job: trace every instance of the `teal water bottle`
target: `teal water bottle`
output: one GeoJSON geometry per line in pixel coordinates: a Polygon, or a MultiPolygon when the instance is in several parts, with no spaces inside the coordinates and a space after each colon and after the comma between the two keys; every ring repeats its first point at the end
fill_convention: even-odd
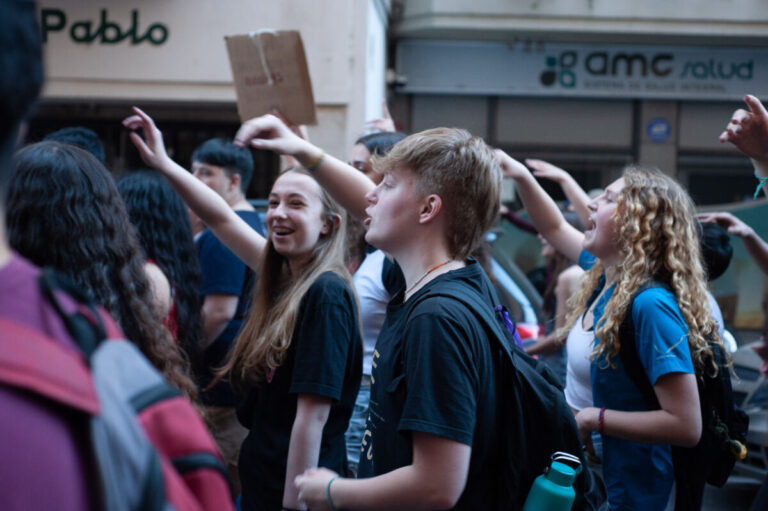
{"type": "Polygon", "coordinates": [[[566,453],[559,452],[552,455],[552,460],[551,464],[544,473],[536,478],[530,490],[522,511],[570,511],[574,501],[575,493],[573,486],[574,480],[581,470],[581,464],[579,458],[566,453]]]}

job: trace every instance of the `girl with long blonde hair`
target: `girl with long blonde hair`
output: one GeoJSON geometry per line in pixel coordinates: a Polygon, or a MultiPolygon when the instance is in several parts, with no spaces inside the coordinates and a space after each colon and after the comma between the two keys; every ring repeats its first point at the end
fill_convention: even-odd
{"type": "Polygon", "coordinates": [[[576,324],[595,333],[591,372],[594,406],[582,409],[576,416],[583,441],[591,451],[591,436],[595,431],[602,435],[604,474],[611,509],[663,509],[670,504],[674,478],[671,455],[671,445],[691,447],[698,443],[702,429],[696,374],[716,370],[707,339],[720,342],[715,323],[710,316],[693,206],[688,194],[674,180],[658,171],[635,166],[626,167],[622,177],[608,186],[604,193],[589,203],[590,225],[583,235],[566,223],[556,205],[524,166],[499,150],[499,156],[505,175],[515,180],[517,190],[536,227],[556,249],[581,265],[587,271],[581,289],[571,298],[567,329],[576,324]],[[627,314],[632,315],[638,357],[660,405],[660,410],[648,410],[642,394],[622,366],[619,330],[627,314]],[[655,287],[641,290],[641,286],[651,281],[663,282],[669,288],[655,287]]]}
{"type": "Polygon", "coordinates": [[[276,179],[269,196],[266,220],[269,238],[263,238],[240,219],[221,197],[172,161],[166,154],[161,134],[150,117],[136,107],[135,114],[123,122],[130,129],[143,128],[145,139],[133,132],[130,137],[146,163],[160,171],[184,200],[225,245],[260,275],[249,316],[219,377],[230,374],[235,387],[241,390],[244,400],[238,411],[238,419],[250,430],[241,448],[238,466],[243,493],[242,510],[299,509],[299,503],[294,478],[309,468],[321,466],[341,472],[346,471],[346,453],[344,437],[360,383],[362,348],[355,298],[344,262],[345,231],[342,211],[305,170],[287,170],[276,179]]]}

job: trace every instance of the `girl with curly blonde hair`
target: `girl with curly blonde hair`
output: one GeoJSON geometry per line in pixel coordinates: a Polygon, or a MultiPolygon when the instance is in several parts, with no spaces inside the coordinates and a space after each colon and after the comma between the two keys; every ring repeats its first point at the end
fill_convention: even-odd
{"type": "Polygon", "coordinates": [[[594,332],[591,372],[594,406],[582,409],[576,416],[582,438],[590,451],[592,432],[602,435],[604,474],[611,509],[664,509],[670,502],[674,479],[671,454],[671,445],[691,447],[698,443],[702,429],[696,374],[716,370],[707,339],[719,340],[715,323],[710,316],[693,206],[688,194],[672,179],[658,171],[631,166],[598,197],[589,203],[590,225],[583,235],[566,222],[557,207],[525,166],[498,150],[505,175],[515,180],[517,190],[533,222],[550,244],[587,270],[581,289],[571,298],[568,328],[575,325],[594,332]],[[637,354],[660,405],[660,410],[648,410],[642,394],[624,369],[620,355],[621,343],[619,329],[627,314],[632,314],[637,354]],[[669,287],[640,288],[650,281],[662,282],[669,287]]]}

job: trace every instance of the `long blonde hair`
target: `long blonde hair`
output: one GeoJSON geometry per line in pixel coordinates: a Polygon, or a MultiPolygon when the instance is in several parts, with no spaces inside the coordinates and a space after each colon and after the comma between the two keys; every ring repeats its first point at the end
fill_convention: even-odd
{"type": "MultiPolygon", "coordinates": [[[[289,275],[288,260],[277,252],[269,238],[266,247],[248,319],[239,334],[224,366],[217,373],[217,381],[230,371],[233,384],[240,387],[244,384],[256,384],[262,381],[268,373],[281,365],[290,346],[296,325],[300,302],[310,287],[322,273],[330,271],[339,275],[352,287],[351,277],[344,264],[345,244],[345,217],[343,209],[319,186],[323,209],[323,218],[329,225],[329,232],[321,235],[310,258],[297,275],[289,275]]],[[[305,170],[289,169],[284,172],[295,172],[310,176],[305,170]]]]}
{"type": "MultiPolygon", "coordinates": [[[[721,343],[714,320],[711,318],[692,200],[677,182],[657,170],[631,166],[624,170],[624,186],[618,197],[614,214],[618,231],[618,244],[623,259],[617,271],[616,285],[599,323],[595,325],[595,334],[599,340],[591,357],[606,368],[620,351],[619,328],[628,310],[632,296],[641,285],[650,280],[666,282],[672,290],[689,331],[688,343],[694,364],[699,374],[707,365],[716,371],[708,339],[721,343]]],[[[599,260],[586,274],[581,288],[569,301],[569,313],[566,328],[571,328],[579,316],[586,308],[587,301],[597,287],[604,268],[599,260]]]]}

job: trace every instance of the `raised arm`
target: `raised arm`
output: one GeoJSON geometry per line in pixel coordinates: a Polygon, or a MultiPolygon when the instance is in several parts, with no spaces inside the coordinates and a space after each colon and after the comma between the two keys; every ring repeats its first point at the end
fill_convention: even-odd
{"type": "Polygon", "coordinates": [[[256,270],[260,264],[266,244],[266,240],[237,215],[225,200],[185,169],[178,165],[167,155],[161,132],[150,117],[139,108],[134,107],[134,114],[123,121],[123,125],[130,130],[143,129],[144,139],[134,130],[130,135],[131,140],[138,150],[144,163],[162,173],[174,189],[189,207],[214,233],[220,240],[248,266],[256,270]]]}
{"type": "MultiPolygon", "coordinates": [[[[758,98],[752,95],[748,95],[744,98],[749,110],[739,109],[734,112],[728,125],[719,138],[720,142],[730,142],[740,151],[751,159],[756,172],[759,177],[768,177],[768,112],[758,98]]],[[[768,188],[762,186],[763,191],[768,197],[768,188]]]]}
{"type": "Polygon", "coordinates": [[[373,119],[366,121],[365,125],[366,131],[381,132],[395,132],[396,130],[395,124],[390,114],[386,100],[382,100],[382,117],[373,119]]]}
{"type": "Polygon", "coordinates": [[[514,179],[516,190],[522,201],[525,208],[538,231],[555,249],[573,261],[577,261],[581,252],[584,235],[569,224],[564,218],[557,205],[538,183],[532,174],[525,166],[502,151],[497,149],[495,153],[505,177],[514,179]]]}
{"type": "Polygon", "coordinates": [[[533,169],[533,174],[537,177],[551,180],[559,184],[567,198],[573,206],[576,213],[583,226],[589,225],[589,211],[587,206],[591,199],[587,194],[570,174],[565,170],[545,161],[536,159],[526,159],[525,163],[529,168],[533,169]]]}
{"type": "Polygon", "coordinates": [[[727,230],[729,234],[739,237],[750,256],[760,269],[764,273],[768,275],[768,244],[759,236],[755,232],[751,227],[730,213],[724,212],[716,212],[697,215],[701,222],[708,223],[715,223],[727,230]]]}
{"type": "Polygon", "coordinates": [[[279,119],[273,115],[266,115],[246,121],[238,131],[235,138],[235,144],[244,147],[249,145],[254,148],[270,150],[282,155],[291,155],[303,166],[311,171],[313,176],[329,193],[338,202],[351,213],[361,219],[365,217],[364,210],[368,205],[365,195],[374,188],[373,182],[358,171],[342,161],[327,154],[321,149],[296,135],[279,119]]]}

